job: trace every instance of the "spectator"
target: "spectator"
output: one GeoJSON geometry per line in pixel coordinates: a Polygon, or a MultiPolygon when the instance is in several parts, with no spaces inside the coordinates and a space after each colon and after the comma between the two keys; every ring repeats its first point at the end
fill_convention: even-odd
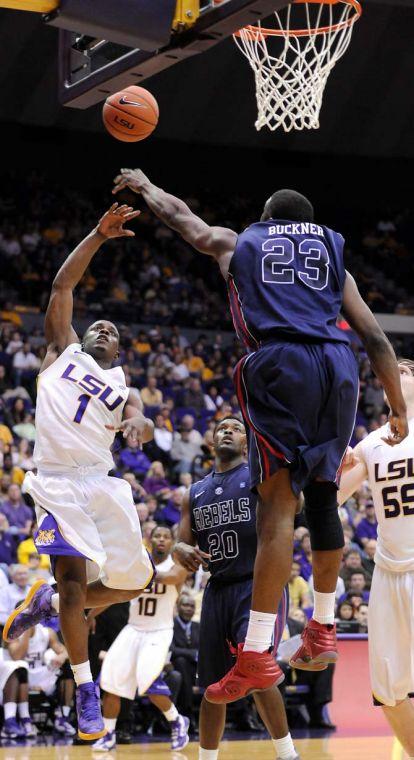
{"type": "Polygon", "coordinates": [[[372,579],[373,572],[375,567],[375,563],[374,558],[376,550],[377,542],[375,539],[370,539],[365,543],[364,550],[364,556],[362,560],[362,565],[365,571],[369,576],[372,579]]]}
{"type": "Polygon", "coordinates": [[[182,428],[180,434],[175,433],[171,450],[171,459],[173,460],[175,473],[178,475],[184,472],[191,472],[194,458],[200,456],[202,453],[201,446],[196,443],[192,443],[190,439],[191,436],[191,432],[182,428]]]}
{"type": "Polygon", "coordinates": [[[141,525],[147,521],[149,517],[149,512],[147,504],[144,502],[139,502],[135,505],[136,509],[140,523],[141,525]]]}
{"type": "Polygon", "coordinates": [[[300,567],[300,574],[305,580],[309,579],[312,573],[312,554],[309,533],[305,533],[299,543],[299,549],[294,555],[294,559],[299,563],[300,567]]]}
{"type": "Polygon", "coordinates": [[[343,566],[340,572],[340,576],[344,581],[346,585],[349,582],[351,574],[356,570],[363,571],[361,555],[360,551],[356,550],[351,550],[346,553],[346,555],[344,551],[344,559],[343,566]]]}
{"type": "Polygon", "coordinates": [[[0,512],[0,565],[8,566],[16,561],[16,544],[14,536],[9,531],[9,525],[6,516],[0,512]]]}
{"type": "Polygon", "coordinates": [[[41,556],[35,551],[29,554],[28,571],[29,569],[29,584],[32,585],[39,580],[44,580],[49,583],[49,582],[53,581],[53,577],[48,569],[42,568],[41,561],[42,563],[41,556]]]}
{"type": "Polygon", "coordinates": [[[130,485],[132,490],[133,498],[135,502],[145,498],[146,494],[145,490],[139,482],[136,476],[133,472],[125,472],[123,475],[123,479],[127,481],[130,485]]]}
{"type": "Polygon", "coordinates": [[[172,374],[172,379],[176,382],[182,383],[189,377],[190,373],[187,365],[184,361],[182,352],[177,351],[174,357],[174,363],[171,374],[172,374]]]}
{"type": "Polygon", "coordinates": [[[368,633],[368,605],[363,602],[355,612],[355,618],[358,623],[358,633],[368,633]]]}
{"type": "Polygon", "coordinates": [[[160,413],[155,416],[154,429],[154,441],[153,439],[154,456],[159,458],[166,467],[170,462],[170,457],[169,455],[171,450],[173,439],[173,433],[169,428],[163,414],[160,413]]]}
{"type": "Polygon", "coordinates": [[[17,604],[21,602],[26,596],[30,589],[29,580],[29,572],[27,566],[18,564],[10,565],[10,573],[11,583],[0,589],[0,625],[4,626],[8,617],[15,608],[17,604]]]}
{"type": "Polygon", "coordinates": [[[160,461],[154,461],[149,469],[143,482],[143,486],[147,494],[153,494],[157,496],[161,496],[166,494],[169,495],[171,488],[170,484],[165,475],[165,471],[163,465],[160,461]]]}
{"type": "Polygon", "coordinates": [[[166,506],[162,511],[162,522],[169,526],[173,526],[179,522],[181,515],[181,509],[183,501],[185,490],[184,488],[178,488],[173,491],[171,497],[166,506]]]}
{"type": "Polygon", "coordinates": [[[339,601],[340,603],[346,600],[352,599],[354,593],[359,594],[364,602],[369,602],[369,593],[366,589],[366,578],[364,572],[356,570],[351,573],[347,586],[347,591],[345,595],[341,597],[339,601]]]}
{"type": "Polygon", "coordinates": [[[367,384],[363,396],[363,408],[366,415],[369,418],[380,415],[384,408],[384,392],[378,377],[373,377],[367,384]]]}
{"type": "Polygon", "coordinates": [[[354,609],[352,605],[349,601],[342,601],[338,606],[336,618],[337,621],[349,621],[354,619],[354,609]]]}
{"type": "Polygon", "coordinates": [[[184,431],[189,434],[189,439],[192,444],[197,444],[201,446],[203,439],[199,431],[194,428],[195,421],[194,417],[190,414],[185,414],[181,420],[181,424],[180,428],[181,432],[184,431]]]}
{"type": "Polygon", "coordinates": [[[206,409],[206,403],[203,391],[201,386],[201,382],[199,378],[190,378],[187,390],[183,393],[183,402],[184,406],[195,410],[197,414],[206,409]]]}
{"type": "Polygon", "coordinates": [[[16,464],[25,472],[34,469],[33,453],[32,448],[29,442],[26,438],[22,438],[18,445],[18,451],[16,457],[16,464]]]}
{"type": "Polygon", "coordinates": [[[151,463],[147,456],[140,447],[138,441],[133,438],[130,434],[127,438],[127,445],[121,452],[119,458],[121,467],[133,473],[138,476],[146,474],[150,467],[151,463]]]}
{"type": "Polygon", "coordinates": [[[23,470],[19,467],[13,465],[12,455],[9,453],[5,453],[3,456],[3,465],[0,469],[0,479],[6,474],[10,475],[11,481],[12,484],[16,484],[19,486],[21,486],[23,482],[25,474],[23,470]]]}
{"type": "Polygon", "coordinates": [[[193,704],[193,688],[195,684],[199,643],[199,623],[192,622],[195,610],[195,600],[188,594],[183,593],[179,599],[177,605],[178,614],[174,620],[174,630],[171,648],[171,660],[174,667],[182,676],[182,684],[179,695],[177,707],[181,714],[188,716],[191,721],[193,704]]]}
{"type": "Polygon", "coordinates": [[[30,342],[25,342],[22,348],[15,353],[13,358],[14,380],[16,385],[24,385],[24,386],[33,381],[40,367],[40,361],[31,350],[30,342]]]}
{"type": "Polygon", "coordinates": [[[377,529],[378,525],[375,513],[374,505],[372,501],[368,501],[365,506],[366,515],[357,526],[355,533],[357,539],[363,548],[366,544],[371,539],[377,540],[377,529]]]}
{"type": "Polygon", "coordinates": [[[161,391],[157,388],[157,378],[153,376],[147,376],[147,384],[141,391],[141,397],[143,404],[147,407],[160,407],[163,401],[163,395],[161,391]]]}
{"type": "Polygon", "coordinates": [[[203,359],[201,357],[194,354],[193,348],[189,346],[190,347],[185,348],[184,354],[185,358],[184,361],[188,369],[190,374],[197,374],[201,375],[205,366],[203,359]]]}
{"type": "Polygon", "coordinates": [[[24,417],[23,422],[13,426],[13,432],[20,438],[26,438],[29,442],[34,442],[36,434],[34,422],[34,417],[32,413],[27,412],[24,417]]]}
{"type": "Polygon", "coordinates": [[[8,499],[0,505],[0,509],[7,519],[12,533],[23,535],[30,535],[33,518],[33,511],[24,502],[21,495],[21,488],[16,484],[11,484],[8,489],[8,499]]]}
{"type": "Polygon", "coordinates": [[[299,608],[310,608],[311,606],[308,583],[300,575],[301,568],[299,562],[293,561],[291,571],[288,587],[289,587],[289,600],[292,609],[299,608]]]}

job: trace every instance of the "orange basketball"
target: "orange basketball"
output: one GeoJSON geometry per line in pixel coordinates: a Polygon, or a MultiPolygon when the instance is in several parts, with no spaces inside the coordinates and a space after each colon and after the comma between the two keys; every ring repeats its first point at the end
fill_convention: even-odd
{"type": "Polygon", "coordinates": [[[114,94],[107,98],[103,107],[103,122],[109,133],[118,140],[126,142],[136,142],[144,139],[152,133],[158,123],[159,113],[158,103],[152,94],[144,88],[136,86],[130,86],[114,94]]]}

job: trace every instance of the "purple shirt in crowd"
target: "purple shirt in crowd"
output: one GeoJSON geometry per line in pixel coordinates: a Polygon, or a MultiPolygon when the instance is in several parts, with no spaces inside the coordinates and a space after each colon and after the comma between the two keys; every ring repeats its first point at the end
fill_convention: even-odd
{"type": "Polygon", "coordinates": [[[376,520],[374,524],[370,522],[365,518],[363,518],[356,528],[355,533],[356,536],[361,542],[362,538],[373,539],[377,539],[377,530],[378,524],[376,520]]]}
{"type": "Polygon", "coordinates": [[[10,526],[14,526],[20,528],[25,528],[28,520],[32,521],[34,518],[33,510],[22,502],[20,502],[16,508],[10,501],[4,501],[0,506],[0,512],[6,516],[10,526]]]}
{"type": "Polygon", "coordinates": [[[122,467],[139,475],[146,474],[151,465],[151,462],[143,451],[139,449],[131,449],[127,447],[120,453],[120,460],[122,467]]]}

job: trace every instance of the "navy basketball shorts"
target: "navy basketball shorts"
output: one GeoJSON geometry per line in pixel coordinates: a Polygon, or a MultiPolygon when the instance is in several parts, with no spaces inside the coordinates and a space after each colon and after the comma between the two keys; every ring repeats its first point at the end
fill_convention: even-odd
{"type": "Polygon", "coordinates": [[[255,352],[244,356],[236,366],[234,374],[237,395],[247,430],[251,484],[252,489],[270,477],[282,467],[290,467],[292,490],[298,495],[306,485],[316,478],[337,483],[343,457],[353,431],[359,390],[358,367],[352,350],[347,344],[335,343],[307,344],[279,342],[266,345],[255,352]]]}
{"type": "MultiPolygon", "coordinates": [[[[245,640],[249,621],[253,581],[251,579],[227,584],[219,583],[210,580],[205,590],[203,598],[200,623],[200,640],[198,660],[198,676],[200,686],[205,687],[221,679],[234,664],[235,660],[230,647],[236,647],[245,640]]],[[[286,587],[279,608],[275,626],[273,650],[276,654],[286,623],[289,606],[288,591],[286,587]]]]}

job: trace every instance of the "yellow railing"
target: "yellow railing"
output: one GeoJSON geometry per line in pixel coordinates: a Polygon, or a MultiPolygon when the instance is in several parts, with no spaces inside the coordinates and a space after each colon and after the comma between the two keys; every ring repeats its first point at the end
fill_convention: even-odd
{"type": "Polygon", "coordinates": [[[60,3],[59,0],[0,0],[0,8],[6,8],[27,11],[32,11],[42,13],[48,13],[58,8],[60,3]]]}

